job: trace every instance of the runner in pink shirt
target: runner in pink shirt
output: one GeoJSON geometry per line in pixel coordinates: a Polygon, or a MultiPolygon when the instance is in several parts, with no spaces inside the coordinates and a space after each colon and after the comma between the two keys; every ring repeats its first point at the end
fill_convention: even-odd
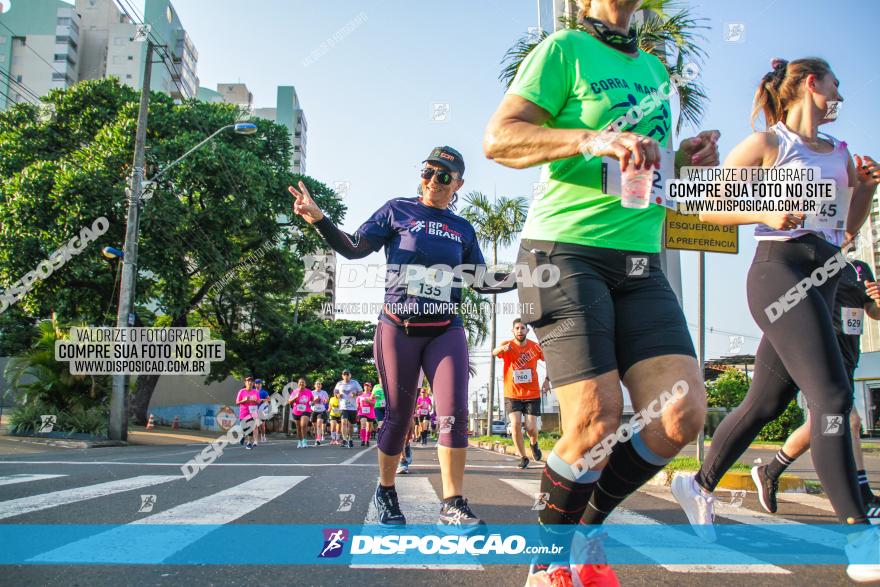
{"type": "Polygon", "coordinates": [[[369,446],[369,440],[371,436],[372,427],[375,422],[375,405],[376,399],[372,395],[372,388],[373,386],[371,382],[364,382],[363,387],[363,393],[358,396],[356,402],[358,415],[361,425],[360,430],[361,446],[369,446]]]}
{"type": "Polygon", "coordinates": [[[304,448],[308,446],[306,438],[306,433],[308,428],[311,409],[310,405],[314,397],[312,391],[306,387],[306,380],[301,377],[298,381],[298,387],[292,391],[289,401],[296,424],[299,440],[297,448],[304,448]]]}
{"type": "Polygon", "coordinates": [[[419,433],[422,446],[427,444],[427,437],[430,426],[430,418],[433,406],[433,402],[427,387],[423,387],[420,391],[420,395],[417,400],[416,405],[416,409],[419,426],[419,433]]]}
{"type": "MultiPolygon", "coordinates": [[[[249,376],[244,379],[245,387],[238,391],[236,402],[239,406],[239,418],[243,428],[246,420],[257,418],[257,407],[260,401],[259,392],[253,388],[253,378],[249,376]]],[[[241,443],[249,450],[253,448],[255,441],[253,432],[242,439],[241,443]]]]}

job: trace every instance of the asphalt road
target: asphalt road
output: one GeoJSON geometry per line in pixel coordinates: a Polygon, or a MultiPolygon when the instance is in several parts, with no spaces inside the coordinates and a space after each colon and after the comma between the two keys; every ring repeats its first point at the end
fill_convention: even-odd
{"type": "MultiPolygon", "coordinates": [[[[278,439],[249,452],[236,445],[188,482],[181,475],[179,466],[201,450],[203,445],[134,446],[83,450],[42,448],[31,445],[0,457],[0,524],[123,524],[183,520],[189,523],[358,525],[366,522],[377,475],[376,448],[351,450],[327,446],[296,449],[293,441],[278,439]],[[143,494],[156,496],[152,512],[141,512],[143,494]],[[349,511],[340,511],[342,493],[355,495],[349,511]],[[267,494],[251,495],[255,487],[273,487],[267,494]],[[229,502],[238,499],[239,504],[230,513],[229,502]],[[243,501],[237,491],[251,497],[243,501]]],[[[0,566],[0,584],[61,586],[140,585],[358,585],[464,585],[477,587],[523,585],[526,572],[525,566],[485,566],[473,569],[448,569],[439,564],[429,569],[384,568],[368,569],[333,566],[272,565],[272,549],[303,549],[302,562],[315,560],[315,545],[257,543],[244,546],[253,549],[252,565],[174,565],[166,564],[96,565],[42,564],[0,566]]],[[[768,565],[735,567],[620,565],[614,567],[622,585],[824,586],[849,584],[842,566],[781,566],[768,565]]],[[[475,512],[490,523],[532,524],[536,517],[533,507],[541,466],[534,463],[525,471],[514,468],[515,458],[470,448],[465,492],[475,512]]],[[[442,493],[435,449],[415,447],[415,462],[408,477],[401,477],[397,486],[419,496],[419,503],[403,502],[404,512],[416,508],[426,524],[437,518],[434,505],[442,493]]],[[[650,487],[626,500],[624,509],[647,517],[651,523],[686,524],[686,518],[665,488],[650,487]]],[[[782,502],[776,519],[793,523],[820,524],[835,523],[826,501],[804,503],[782,502]]],[[[719,510],[718,523],[761,523],[756,496],[750,493],[740,506],[719,510]]],[[[47,539],[43,560],[50,560],[62,545],[47,539]]],[[[189,548],[198,549],[198,539],[189,548]]]]}

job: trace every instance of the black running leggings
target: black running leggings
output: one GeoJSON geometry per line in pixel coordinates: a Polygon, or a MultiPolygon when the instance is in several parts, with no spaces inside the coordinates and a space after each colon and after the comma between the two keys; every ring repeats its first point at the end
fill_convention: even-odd
{"type": "Polygon", "coordinates": [[[849,429],[849,413],[853,405],[851,388],[832,324],[832,312],[839,272],[827,271],[828,279],[820,285],[822,271],[814,273],[821,266],[837,265],[837,261],[830,261],[840,250],[818,236],[809,235],[786,241],[760,241],[747,280],[749,309],[764,335],[757,350],[753,380],[743,403],[725,418],[714,435],[708,457],[696,478],[706,489],[714,490],[723,475],[745,451],[764,426],[780,416],[800,388],[810,406],[812,459],[821,483],[842,523],[867,523],[861,504],[849,429]],[[781,314],[779,304],[770,313],[777,318],[772,323],[767,308],[810,274],[819,276],[806,291],[806,296],[781,314]],[[825,426],[829,422],[840,426],[825,426]]]}

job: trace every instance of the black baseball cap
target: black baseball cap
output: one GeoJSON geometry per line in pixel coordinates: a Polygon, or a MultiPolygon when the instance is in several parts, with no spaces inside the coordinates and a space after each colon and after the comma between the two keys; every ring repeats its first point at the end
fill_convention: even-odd
{"type": "Polygon", "coordinates": [[[448,146],[441,146],[433,149],[429,156],[423,163],[430,162],[441,165],[451,171],[456,172],[463,176],[465,170],[465,166],[462,155],[456,150],[448,146]]]}

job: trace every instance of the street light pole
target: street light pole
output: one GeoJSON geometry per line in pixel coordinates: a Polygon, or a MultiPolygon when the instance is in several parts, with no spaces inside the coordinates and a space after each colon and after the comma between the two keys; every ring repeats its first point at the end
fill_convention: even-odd
{"type": "MultiPolygon", "coordinates": [[[[137,237],[139,226],[139,216],[145,160],[145,146],[154,44],[148,40],[142,86],[129,198],[123,264],[117,316],[117,327],[134,326],[132,307],[135,290],[135,277],[137,258],[137,237]]],[[[109,435],[112,440],[127,440],[128,405],[127,376],[118,374],[113,376],[110,410],[109,435]]]]}

